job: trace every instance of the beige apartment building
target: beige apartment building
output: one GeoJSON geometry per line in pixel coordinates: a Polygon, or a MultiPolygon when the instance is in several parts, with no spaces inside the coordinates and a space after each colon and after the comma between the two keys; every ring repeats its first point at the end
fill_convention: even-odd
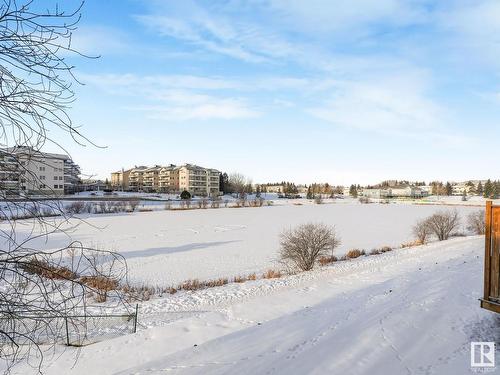
{"type": "Polygon", "coordinates": [[[56,195],[70,194],[78,191],[81,183],[79,166],[73,162],[69,155],[42,152],[28,147],[19,147],[2,150],[0,156],[0,181],[1,193],[6,195],[18,193],[29,194],[56,195]]]}
{"type": "Polygon", "coordinates": [[[138,167],[125,171],[119,171],[111,174],[111,183],[113,188],[134,191],[156,192],[169,193],[179,193],[185,190],[189,191],[192,195],[209,196],[215,194],[219,194],[219,178],[220,172],[215,169],[206,168],[191,164],[186,164],[181,166],[169,165],[170,166],[138,167]],[[122,188],[125,186],[129,188],[122,188]]]}

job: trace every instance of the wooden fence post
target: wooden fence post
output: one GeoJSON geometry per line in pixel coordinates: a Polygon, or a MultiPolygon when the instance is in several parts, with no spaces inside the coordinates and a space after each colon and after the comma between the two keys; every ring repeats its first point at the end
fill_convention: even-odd
{"type": "Polygon", "coordinates": [[[138,304],[136,304],[135,315],[134,322],[133,333],[136,333],[137,329],[137,325],[138,313],[138,304]]]}

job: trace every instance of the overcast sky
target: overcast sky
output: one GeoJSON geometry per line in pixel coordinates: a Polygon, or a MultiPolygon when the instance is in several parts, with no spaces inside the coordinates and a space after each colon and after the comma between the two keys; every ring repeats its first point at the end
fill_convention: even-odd
{"type": "Polygon", "coordinates": [[[105,179],[112,171],[137,165],[193,163],[229,172],[237,171],[249,176],[256,182],[290,180],[301,183],[328,182],[333,184],[374,183],[384,179],[457,180],[500,177],[500,1],[426,1],[368,0],[348,1],[320,0],[200,1],[109,1],[87,0],[82,11],[82,20],[73,40],[74,47],[87,54],[100,55],[99,59],[71,58],[77,77],[86,85],[77,87],[78,98],[70,113],[89,137],[104,148],[68,146],[72,156],[85,172],[105,179]]]}

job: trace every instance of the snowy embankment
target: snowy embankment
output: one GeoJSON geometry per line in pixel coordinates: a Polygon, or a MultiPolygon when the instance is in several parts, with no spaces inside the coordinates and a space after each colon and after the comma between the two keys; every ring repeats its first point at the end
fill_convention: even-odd
{"type": "MultiPolygon", "coordinates": [[[[48,238],[42,237],[29,243],[32,248],[54,249],[63,247],[69,243],[68,235],[87,246],[120,252],[127,259],[130,280],[136,284],[167,286],[177,284],[185,280],[195,278],[203,280],[262,272],[269,268],[277,267],[280,233],[285,229],[308,222],[319,222],[334,226],[343,243],[335,252],[339,256],[354,248],[369,250],[384,246],[399,247],[401,243],[413,240],[411,230],[417,220],[432,214],[443,207],[435,206],[393,205],[346,203],[335,203],[321,205],[287,205],[272,207],[248,208],[228,208],[199,210],[142,212],[91,216],[83,216],[84,220],[78,227],[72,227],[79,222],[72,220],[67,225],[69,233],[55,233],[48,238]]],[[[15,234],[20,238],[31,233],[32,222],[18,223],[15,234]]],[[[477,207],[456,207],[463,218],[477,207]]],[[[60,219],[53,219],[57,224],[60,219]]]]}
{"type": "MultiPolygon", "coordinates": [[[[338,263],[312,272],[277,280],[263,280],[176,295],[143,303],[141,307],[141,321],[151,328],[143,327],[138,333],[82,348],[77,362],[73,368],[75,351],[68,349],[51,360],[46,358],[45,374],[117,374],[207,373],[222,374],[231,373],[324,374],[464,374],[470,372],[470,341],[500,341],[500,322],[493,313],[480,309],[477,299],[482,293],[482,257],[484,240],[481,236],[451,240],[338,263]]],[[[20,367],[13,373],[24,373],[20,367]]]]}

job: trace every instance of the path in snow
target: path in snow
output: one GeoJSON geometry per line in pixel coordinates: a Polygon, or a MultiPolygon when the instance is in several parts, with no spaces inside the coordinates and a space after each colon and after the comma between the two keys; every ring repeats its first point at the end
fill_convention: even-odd
{"type": "MultiPolygon", "coordinates": [[[[196,292],[177,296],[178,303],[198,295],[198,303],[191,304],[191,312],[163,326],[143,330],[135,334],[83,348],[79,359],[72,371],[66,371],[72,358],[70,350],[45,369],[47,374],[67,373],[72,374],[144,374],[183,373],[304,374],[309,373],[360,374],[469,374],[469,341],[500,341],[500,322],[494,313],[480,309],[477,299],[481,294],[483,237],[457,239],[337,264],[327,269],[310,273],[308,277],[296,278],[260,292],[244,294],[242,298],[212,300],[205,294],[196,292]]],[[[234,286],[210,289],[213,296],[235,293],[234,286]]],[[[161,314],[162,300],[151,301],[151,311],[161,314]]],[[[241,284],[241,290],[260,288],[260,283],[241,284]]],[[[280,281],[268,281],[270,285],[280,281]]]]}

